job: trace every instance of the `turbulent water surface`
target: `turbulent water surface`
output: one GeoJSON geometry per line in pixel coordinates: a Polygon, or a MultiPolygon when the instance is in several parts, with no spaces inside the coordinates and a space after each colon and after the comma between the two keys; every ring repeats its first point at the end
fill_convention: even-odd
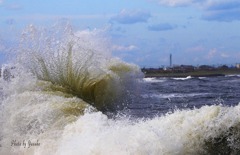
{"type": "Polygon", "coordinates": [[[130,107],[132,110],[132,112],[139,116],[149,117],[163,113],[164,113],[178,109],[190,109],[199,108],[206,105],[212,105],[235,106],[239,104],[240,98],[240,75],[228,75],[230,76],[208,77],[201,77],[171,78],[147,78],[143,79],[144,86],[144,90],[141,91],[141,95],[137,102],[134,102],[130,107]]]}
{"type": "Polygon", "coordinates": [[[17,51],[17,60],[9,64],[5,65],[4,69],[11,74],[5,78],[1,77],[0,84],[1,91],[0,110],[0,154],[23,154],[30,155],[35,154],[62,155],[97,154],[142,155],[149,154],[153,155],[192,154],[240,154],[240,116],[239,93],[240,79],[238,75],[222,77],[180,78],[144,78],[138,66],[124,62],[112,56],[110,48],[99,31],[89,31],[73,32],[69,27],[59,30],[54,28],[54,30],[38,29],[30,25],[24,32],[17,51]]]}

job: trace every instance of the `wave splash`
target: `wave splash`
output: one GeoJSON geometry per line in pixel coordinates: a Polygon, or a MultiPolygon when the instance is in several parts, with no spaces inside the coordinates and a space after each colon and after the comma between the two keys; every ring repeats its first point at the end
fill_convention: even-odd
{"type": "Polygon", "coordinates": [[[132,86],[138,85],[136,78],[142,78],[140,70],[136,65],[128,64],[111,56],[104,40],[97,31],[84,31],[75,33],[68,27],[60,30],[56,29],[52,30],[38,29],[31,25],[23,34],[18,55],[17,63],[14,63],[15,68],[11,69],[12,78],[6,81],[2,79],[0,81],[1,92],[0,109],[0,145],[0,154],[22,154],[26,155],[39,154],[73,154],[160,154],[164,155],[173,154],[239,154],[240,136],[240,104],[234,107],[212,106],[204,106],[200,109],[186,110],[177,110],[173,113],[155,117],[150,119],[130,119],[126,116],[111,118],[101,112],[115,110],[127,104],[132,93],[136,89],[132,86]],[[13,141],[22,143],[24,141],[40,142],[40,146],[32,146],[26,149],[23,145],[19,146],[11,146],[13,141]]]}
{"type": "Polygon", "coordinates": [[[105,37],[103,31],[99,30],[74,32],[69,25],[65,26],[59,25],[55,26],[51,29],[39,28],[30,25],[22,34],[19,45],[16,49],[17,59],[11,64],[6,65],[5,75],[0,80],[0,115],[2,116],[0,122],[0,144],[5,147],[0,147],[0,153],[6,154],[17,153],[23,151],[23,155],[26,150],[22,147],[11,147],[11,141],[33,140],[40,139],[47,145],[48,141],[57,140],[66,125],[77,120],[77,118],[90,111],[100,111],[107,113],[117,111],[125,107],[130,102],[139,78],[144,77],[139,67],[133,64],[129,64],[111,56],[111,49],[108,45],[108,41],[105,37]]]}
{"type": "Polygon", "coordinates": [[[68,26],[63,33],[64,34],[55,33],[56,29],[53,34],[49,35],[49,31],[37,30],[34,26],[30,26],[23,34],[21,46],[21,54],[19,59],[24,65],[24,67],[30,69],[33,74],[40,80],[51,82],[53,84],[49,89],[56,89],[59,91],[64,91],[64,93],[68,93],[78,97],[91,104],[99,110],[104,111],[111,110],[125,102],[121,99],[125,99],[127,95],[126,93],[130,88],[126,87],[130,84],[132,87],[136,80],[135,79],[143,76],[138,66],[126,63],[116,58],[110,57],[110,50],[107,46],[106,39],[103,38],[101,32],[97,30],[92,32],[88,31],[83,31],[74,33],[68,26]],[[59,39],[58,35],[60,35],[64,39],[59,39]]]}

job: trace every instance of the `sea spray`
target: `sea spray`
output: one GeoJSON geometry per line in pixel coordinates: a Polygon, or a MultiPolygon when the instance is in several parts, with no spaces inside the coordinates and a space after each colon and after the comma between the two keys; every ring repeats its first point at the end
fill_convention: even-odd
{"type": "Polygon", "coordinates": [[[62,34],[55,33],[49,36],[50,31],[37,30],[32,24],[23,34],[22,43],[20,44],[18,61],[19,61],[35,75],[40,80],[48,81],[55,85],[63,87],[65,91],[76,96],[77,96],[102,111],[106,111],[113,110],[118,107],[122,107],[121,103],[124,107],[124,101],[129,95],[127,94],[132,87],[136,82],[136,78],[142,77],[143,75],[140,70],[136,65],[126,63],[116,58],[109,56],[109,47],[104,47],[105,41],[99,36],[99,32],[94,32],[98,30],[92,32],[86,31],[73,33],[71,28],[66,28],[64,33],[62,34]],[[60,34],[61,38],[58,38],[60,34]]]}
{"type": "Polygon", "coordinates": [[[136,78],[143,77],[140,69],[135,65],[126,63],[117,58],[113,58],[109,53],[109,49],[105,45],[102,38],[98,38],[98,32],[83,31],[74,33],[68,26],[63,31],[55,29],[48,30],[44,29],[38,29],[31,24],[23,33],[19,45],[16,49],[17,60],[7,66],[13,66],[14,70],[9,70],[7,79],[0,78],[0,87],[2,91],[0,108],[1,120],[1,125],[0,140],[1,144],[0,153],[3,154],[32,154],[35,149],[42,148],[48,150],[45,146],[49,146],[50,152],[57,148],[57,143],[64,128],[68,124],[75,121],[87,111],[95,111],[100,110],[104,112],[116,111],[123,108],[129,101],[133,87],[137,81],[136,78]],[[32,147],[27,152],[25,149],[25,141],[36,141],[41,144],[36,147],[32,147]]]}

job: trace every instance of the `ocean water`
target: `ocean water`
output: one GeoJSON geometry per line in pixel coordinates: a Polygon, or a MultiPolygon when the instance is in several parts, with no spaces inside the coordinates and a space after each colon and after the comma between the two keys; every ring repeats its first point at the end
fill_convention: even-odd
{"type": "Polygon", "coordinates": [[[179,78],[145,78],[139,67],[134,64],[127,63],[111,55],[111,46],[101,31],[74,31],[69,27],[55,27],[51,29],[42,29],[31,25],[24,30],[15,54],[17,59],[4,66],[12,74],[6,79],[0,78],[0,154],[7,155],[40,155],[44,154],[53,155],[77,155],[81,154],[88,155],[147,155],[165,155],[228,154],[240,154],[240,114],[239,95],[240,77],[236,75],[223,77],[179,78]]]}
{"type": "Polygon", "coordinates": [[[137,102],[135,102],[129,106],[129,109],[132,109],[132,114],[138,116],[150,117],[161,114],[164,114],[171,111],[173,112],[177,109],[189,109],[200,108],[208,105],[235,106],[239,104],[240,98],[240,75],[227,75],[229,76],[205,77],[197,77],[175,78],[144,78],[143,80],[144,90],[142,90],[137,102]]]}

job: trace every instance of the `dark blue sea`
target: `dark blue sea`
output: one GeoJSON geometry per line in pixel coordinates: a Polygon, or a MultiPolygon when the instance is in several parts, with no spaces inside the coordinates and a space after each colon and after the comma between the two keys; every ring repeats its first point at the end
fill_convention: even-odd
{"type": "Polygon", "coordinates": [[[197,77],[175,78],[144,78],[144,85],[142,90],[141,88],[141,94],[137,101],[129,105],[129,109],[130,108],[133,115],[140,117],[150,117],[161,114],[164,114],[168,112],[172,112],[177,109],[188,109],[199,108],[206,105],[213,105],[234,106],[240,103],[240,75],[229,75],[227,76],[205,77],[197,77]]]}

